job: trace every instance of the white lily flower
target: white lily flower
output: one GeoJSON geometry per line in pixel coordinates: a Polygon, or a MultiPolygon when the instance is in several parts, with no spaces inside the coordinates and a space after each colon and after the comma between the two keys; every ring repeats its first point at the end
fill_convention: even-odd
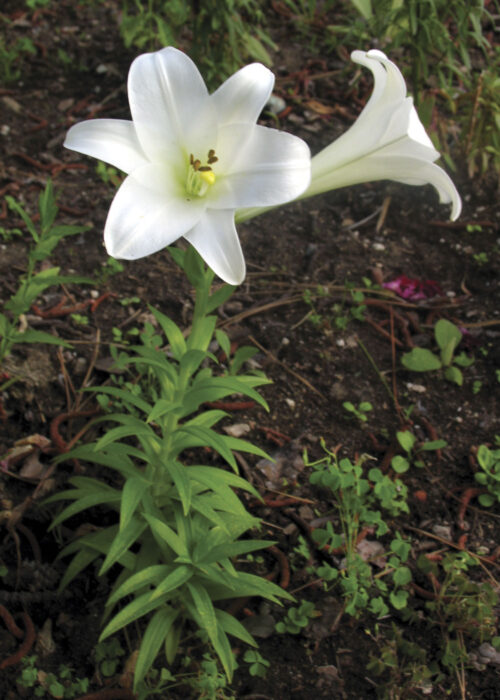
{"type": "Polygon", "coordinates": [[[312,159],[312,175],[311,184],[301,198],[338,188],[369,181],[388,179],[412,185],[432,184],[438,191],[441,203],[452,203],[451,219],[455,220],[461,213],[461,199],[450,177],[433,162],[441,155],[434,148],[421,123],[414,107],[412,98],[406,96],[406,84],[398,67],[379,50],[355,51],[351,54],[352,60],[370,69],[374,76],[375,82],[373,92],[368,102],[354,124],[341,136],[312,159]]]}
{"type": "Polygon", "coordinates": [[[138,56],[131,65],[128,81],[129,102],[133,121],[106,119],[89,120],[70,127],[64,145],[68,148],[102,160],[121,169],[128,175],[113,199],[105,226],[104,240],[108,253],[115,258],[135,259],[149,255],[169,245],[182,236],[189,241],[218,276],[230,284],[240,284],[245,276],[245,264],[234,222],[235,209],[246,207],[275,206],[296,198],[306,189],[310,181],[310,156],[308,147],[302,140],[289,134],[259,126],[256,122],[271,93],[274,83],[274,75],[261,64],[251,64],[235,73],[211,95],[194,63],[180,51],[170,47],[157,52],[138,56]]]}

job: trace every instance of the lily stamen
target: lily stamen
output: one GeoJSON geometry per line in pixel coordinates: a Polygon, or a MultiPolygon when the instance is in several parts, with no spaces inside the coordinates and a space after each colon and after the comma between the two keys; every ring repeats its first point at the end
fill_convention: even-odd
{"type": "Polygon", "coordinates": [[[188,195],[202,197],[207,193],[209,188],[216,182],[216,176],[212,169],[211,165],[219,160],[215,155],[215,150],[211,148],[208,152],[207,165],[202,165],[200,159],[195,159],[193,154],[190,154],[188,173],[186,183],[186,190],[188,195]]]}

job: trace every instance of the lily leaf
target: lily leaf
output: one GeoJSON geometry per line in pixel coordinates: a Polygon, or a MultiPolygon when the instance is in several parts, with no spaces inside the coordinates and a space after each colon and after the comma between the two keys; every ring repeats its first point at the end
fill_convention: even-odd
{"type": "Polygon", "coordinates": [[[134,691],[136,691],[138,685],[144,678],[147,673],[152,667],[161,646],[167,637],[172,626],[179,614],[179,611],[165,608],[160,608],[153,616],[148,625],[141,642],[139,654],[136,663],[134,675],[134,691]]]}

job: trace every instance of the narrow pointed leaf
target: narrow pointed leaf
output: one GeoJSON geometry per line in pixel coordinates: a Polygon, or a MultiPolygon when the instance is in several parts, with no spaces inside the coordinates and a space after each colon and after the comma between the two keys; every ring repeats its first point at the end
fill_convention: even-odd
{"type": "Polygon", "coordinates": [[[183,556],[188,557],[189,555],[186,544],[177,534],[176,532],[165,523],[153,516],[148,514],[143,514],[149,524],[154,534],[169,545],[175,552],[179,556],[183,556]]]}
{"type": "Polygon", "coordinates": [[[170,631],[171,627],[178,615],[178,611],[164,608],[156,612],[150,621],[141,642],[140,649],[135,668],[134,679],[134,692],[138,685],[152,667],[160,648],[170,631]]]}
{"type": "Polygon", "coordinates": [[[102,566],[100,570],[99,575],[103,574],[126,553],[129,549],[139,538],[146,527],[146,523],[138,518],[131,518],[128,524],[123,529],[119,531],[113,541],[102,566]]]}
{"type": "Polygon", "coordinates": [[[186,433],[192,438],[190,442],[190,446],[204,446],[211,447],[222,456],[235,471],[237,471],[237,467],[235,459],[231,451],[227,446],[222,436],[210,429],[201,426],[183,425],[178,428],[178,434],[186,433]]]}
{"type": "Polygon", "coordinates": [[[170,345],[173,357],[179,361],[186,351],[186,342],[180,329],[172,320],[155,308],[149,305],[149,308],[161,327],[170,345]]]}
{"type": "Polygon", "coordinates": [[[258,647],[258,644],[252,636],[240,622],[232,615],[223,610],[217,609],[215,611],[217,619],[220,625],[225,632],[251,646],[258,647]]]}
{"type": "Polygon", "coordinates": [[[191,579],[194,573],[194,569],[185,565],[180,565],[175,568],[157,587],[151,596],[151,600],[154,600],[162,596],[175,590],[191,579]]]}
{"type": "Polygon", "coordinates": [[[130,420],[127,421],[127,424],[110,430],[96,443],[94,448],[97,452],[112,443],[131,436],[142,437],[152,441],[152,443],[158,441],[157,436],[151,428],[143,422],[136,419],[134,420],[132,416],[129,416],[130,420]]]}
{"type": "Polygon", "coordinates": [[[82,548],[73,558],[67,568],[59,584],[58,591],[63,591],[74,578],[84,569],[88,566],[100,556],[99,553],[92,549],[88,548],[82,548]]]}
{"type": "Polygon", "coordinates": [[[187,516],[191,507],[192,493],[191,483],[189,478],[189,474],[186,467],[181,463],[175,460],[170,460],[166,465],[167,470],[174,482],[182,505],[184,515],[187,516]]]}
{"type": "Polygon", "coordinates": [[[216,562],[223,558],[231,558],[257,550],[265,549],[272,545],[272,542],[260,540],[242,540],[244,541],[229,542],[219,545],[210,549],[197,563],[207,563],[216,562]]]}
{"type": "Polygon", "coordinates": [[[146,479],[142,478],[133,477],[126,480],[122,490],[120,512],[120,531],[123,531],[129,524],[145,492],[151,485],[146,479]]]}
{"type": "Polygon", "coordinates": [[[270,455],[263,450],[257,446],[245,440],[227,435],[222,436],[224,440],[230,449],[255,455],[269,460],[273,459],[270,455]]]}
{"type": "Polygon", "coordinates": [[[100,636],[99,641],[102,641],[137,619],[146,615],[156,609],[161,609],[165,602],[165,599],[158,599],[154,601],[150,600],[151,596],[149,591],[135,599],[116,614],[106,626],[100,636]]]}
{"type": "Polygon", "coordinates": [[[201,626],[207,633],[213,645],[217,638],[217,630],[218,626],[217,619],[215,615],[215,610],[209,595],[203,586],[195,582],[188,582],[187,586],[191,595],[195,607],[198,614],[201,626]]]}
{"type": "Polygon", "coordinates": [[[23,332],[16,332],[12,337],[12,341],[15,343],[42,343],[61,346],[67,348],[72,348],[71,343],[59,337],[46,332],[30,329],[23,332]]]}
{"type": "MultiPolygon", "coordinates": [[[[108,491],[104,491],[104,493],[95,493],[80,497],[75,502],[68,506],[60,513],[56,516],[49,527],[49,531],[69,518],[82,511],[98,505],[106,503],[111,504],[118,504],[121,497],[119,492],[111,493],[108,491]]],[[[61,494],[57,496],[64,496],[64,493],[68,496],[69,492],[65,492],[61,494]]]]}
{"type": "MultiPolygon", "coordinates": [[[[152,406],[148,402],[126,390],[121,389],[117,387],[110,387],[101,386],[97,387],[90,387],[85,390],[92,391],[96,393],[109,395],[122,401],[127,404],[131,404],[147,415],[152,410],[152,406]]],[[[105,420],[108,417],[104,417],[105,420]]]]}
{"type": "Polygon", "coordinates": [[[132,594],[144,587],[153,585],[157,586],[171,571],[172,567],[164,565],[154,565],[147,567],[128,577],[111,595],[106,602],[106,606],[112,606],[119,600],[124,597],[132,594]]]}
{"type": "Polygon", "coordinates": [[[218,308],[229,299],[236,289],[237,287],[233,285],[225,284],[214,292],[209,298],[207,302],[207,313],[210,313],[214,310],[218,308]]]}
{"type": "Polygon", "coordinates": [[[241,489],[249,492],[256,497],[260,499],[258,492],[247,480],[235,474],[225,470],[212,467],[197,465],[192,465],[187,468],[191,479],[197,479],[208,488],[212,487],[217,490],[217,484],[226,485],[232,487],[241,489]]]}

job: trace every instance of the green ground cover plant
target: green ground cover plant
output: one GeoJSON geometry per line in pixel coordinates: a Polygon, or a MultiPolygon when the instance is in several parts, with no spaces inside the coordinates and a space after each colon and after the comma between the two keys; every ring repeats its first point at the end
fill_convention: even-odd
{"type": "Polygon", "coordinates": [[[439,356],[425,348],[414,348],[408,353],[403,354],[401,361],[406,368],[417,372],[424,372],[442,369],[447,380],[462,387],[463,381],[463,374],[461,369],[473,365],[474,359],[469,357],[465,352],[455,354],[456,349],[462,339],[462,334],[456,325],[445,319],[439,319],[434,328],[434,336],[440,351],[439,356]]]}
{"type": "Polygon", "coordinates": [[[90,279],[75,275],[67,276],[60,275],[60,267],[47,267],[36,271],[37,266],[46,261],[63,238],[79,234],[86,230],[85,226],[60,225],[55,223],[58,211],[51,181],[49,179],[46,186],[39,198],[39,209],[40,225],[36,225],[21,205],[11,196],[6,196],[6,201],[11,210],[20,216],[32,238],[32,242],[28,250],[26,271],[20,280],[19,288],[4,305],[6,314],[0,312],[0,366],[16,343],[46,343],[69,347],[65,341],[46,332],[33,329],[22,328],[21,320],[45,289],[67,283],[93,283],[90,279]]]}

